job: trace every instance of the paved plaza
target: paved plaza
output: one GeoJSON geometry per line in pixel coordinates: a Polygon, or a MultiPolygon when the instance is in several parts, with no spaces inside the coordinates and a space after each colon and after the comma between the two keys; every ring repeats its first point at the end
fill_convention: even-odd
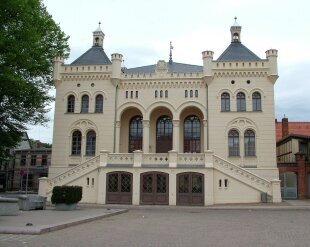
{"type": "Polygon", "coordinates": [[[100,219],[87,223],[72,226],[68,228],[39,235],[11,234],[0,234],[0,246],[48,247],[84,246],[128,246],[132,247],[139,246],[187,246],[256,246],[310,246],[310,208],[297,202],[295,206],[282,206],[264,207],[260,206],[232,207],[178,207],[160,206],[138,207],[130,206],[128,212],[100,219]]]}

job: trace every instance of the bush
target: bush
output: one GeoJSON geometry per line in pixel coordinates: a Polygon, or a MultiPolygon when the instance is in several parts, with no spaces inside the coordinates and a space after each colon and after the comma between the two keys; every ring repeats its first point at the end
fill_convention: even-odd
{"type": "Polygon", "coordinates": [[[82,198],[82,187],[80,186],[55,186],[53,189],[52,193],[51,202],[54,204],[60,203],[71,204],[79,202],[82,198]]]}

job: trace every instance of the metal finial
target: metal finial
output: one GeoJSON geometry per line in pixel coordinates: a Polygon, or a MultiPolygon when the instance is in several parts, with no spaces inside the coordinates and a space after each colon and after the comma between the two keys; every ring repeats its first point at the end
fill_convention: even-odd
{"type": "Polygon", "coordinates": [[[169,58],[169,62],[171,65],[173,61],[172,58],[172,50],[173,48],[171,40],[170,42],[170,51],[169,58]]]}
{"type": "Polygon", "coordinates": [[[99,24],[99,28],[101,24],[100,20],[98,24],[99,24]]]}
{"type": "Polygon", "coordinates": [[[235,15],[234,20],[235,18],[235,23],[237,21],[237,17],[235,15]]]}

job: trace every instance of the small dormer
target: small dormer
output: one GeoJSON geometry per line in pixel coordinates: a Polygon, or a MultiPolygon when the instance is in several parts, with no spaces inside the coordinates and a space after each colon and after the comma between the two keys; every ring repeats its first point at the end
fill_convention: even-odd
{"type": "Polygon", "coordinates": [[[102,31],[100,25],[101,24],[99,21],[99,25],[98,27],[93,33],[93,46],[98,46],[103,47],[103,42],[105,34],[102,31]]]}
{"type": "Polygon", "coordinates": [[[231,33],[231,42],[233,43],[237,42],[241,43],[241,27],[237,22],[237,17],[235,17],[235,21],[233,25],[232,25],[230,29],[231,33]]]}

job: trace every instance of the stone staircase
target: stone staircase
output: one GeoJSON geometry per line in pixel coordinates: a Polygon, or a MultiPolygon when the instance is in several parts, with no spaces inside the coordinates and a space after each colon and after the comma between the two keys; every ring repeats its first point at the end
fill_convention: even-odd
{"type": "Polygon", "coordinates": [[[93,158],[92,158],[81,164],[76,166],[69,170],[53,178],[48,180],[47,192],[47,195],[50,195],[54,186],[59,186],[66,185],[71,182],[89,173],[98,168],[100,159],[99,155],[93,158]]]}
{"type": "Polygon", "coordinates": [[[265,179],[260,177],[255,174],[250,172],[245,169],[238,166],[215,155],[213,155],[213,163],[214,169],[215,169],[237,180],[242,182],[255,189],[262,192],[267,192],[270,196],[271,194],[271,189],[272,187],[271,182],[265,179]]]}

